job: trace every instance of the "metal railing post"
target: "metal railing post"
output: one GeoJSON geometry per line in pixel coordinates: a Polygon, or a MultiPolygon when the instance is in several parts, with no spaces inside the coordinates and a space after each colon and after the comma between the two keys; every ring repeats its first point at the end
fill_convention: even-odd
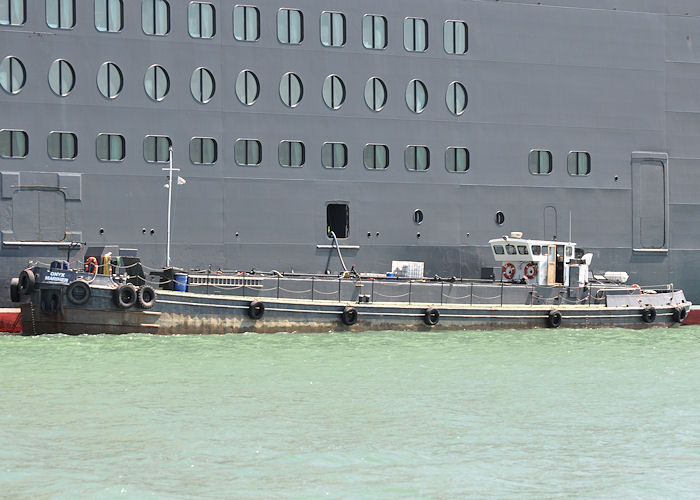
{"type": "Polygon", "coordinates": [[[314,280],[314,276],[312,276],[311,281],[312,281],[311,286],[311,301],[315,300],[314,299],[314,285],[315,281],[314,280]]]}

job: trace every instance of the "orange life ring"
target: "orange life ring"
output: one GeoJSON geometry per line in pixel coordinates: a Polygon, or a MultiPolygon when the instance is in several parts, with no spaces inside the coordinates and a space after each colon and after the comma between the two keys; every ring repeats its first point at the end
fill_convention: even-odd
{"type": "Polygon", "coordinates": [[[536,264],[532,262],[530,262],[525,266],[524,270],[524,274],[525,278],[530,279],[534,279],[537,275],[538,270],[536,264]]]}
{"type": "Polygon", "coordinates": [[[98,270],[98,262],[96,257],[92,256],[87,259],[85,263],[85,271],[93,274],[97,274],[98,270]]]}
{"type": "Polygon", "coordinates": [[[504,278],[508,279],[512,279],[514,277],[516,269],[514,264],[510,263],[506,263],[502,268],[502,273],[504,278]]]}

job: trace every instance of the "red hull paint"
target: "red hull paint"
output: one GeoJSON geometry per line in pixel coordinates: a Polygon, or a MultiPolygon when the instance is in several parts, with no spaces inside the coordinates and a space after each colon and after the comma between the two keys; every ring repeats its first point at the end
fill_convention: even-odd
{"type": "Polygon", "coordinates": [[[688,314],[685,321],[682,323],[685,325],[700,325],[700,308],[691,307],[691,309],[688,314]]]}
{"type": "Polygon", "coordinates": [[[13,333],[22,333],[22,322],[19,308],[10,308],[4,309],[0,309],[0,332],[13,333]]]}

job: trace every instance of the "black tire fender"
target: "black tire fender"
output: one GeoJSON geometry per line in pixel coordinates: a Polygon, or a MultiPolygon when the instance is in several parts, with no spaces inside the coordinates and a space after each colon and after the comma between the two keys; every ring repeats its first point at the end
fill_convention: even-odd
{"type": "Polygon", "coordinates": [[[81,280],[76,280],[71,282],[66,289],[66,295],[69,301],[76,306],[80,306],[85,304],[89,301],[91,294],[91,290],[89,284],[81,280]]]}
{"type": "Polygon", "coordinates": [[[144,285],[139,287],[137,291],[137,301],[140,308],[144,309],[148,309],[152,308],[155,303],[157,299],[156,291],[152,287],[148,285],[144,285]]]}
{"type": "Polygon", "coordinates": [[[652,323],[655,321],[657,314],[656,309],[652,306],[646,306],[642,311],[642,318],[645,323],[652,323]]]}
{"type": "Polygon", "coordinates": [[[10,284],[10,297],[12,302],[19,302],[20,300],[19,285],[19,279],[17,278],[12,278],[10,284]]]}
{"type": "Polygon", "coordinates": [[[27,295],[31,294],[35,288],[36,280],[34,272],[30,269],[25,269],[20,273],[19,278],[18,289],[20,294],[27,295]]]}
{"type": "Polygon", "coordinates": [[[137,294],[136,287],[130,283],[119,285],[114,291],[113,294],[114,301],[116,306],[122,309],[128,309],[136,303],[137,299],[137,294]]]}
{"type": "Polygon", "coordinates": [[[347,326],[353,325],[357,322],[358,316],[358,312],[356,308],[351,306],[346,306],[343,311],[341,315],[341,319],[343,323],[347,326]]]}
{"type": "Polygon", "coordinates": [[[264,302],[255,300],[251,301],[248,307],[248,316],[254,320],[258,320],[262,318],[265,312],[265,306],[264,302]]]}
{"type": "Polygon", "coordinates": [[[426,325],[430,326],[434,326],[438,324],[440,319],[440,311],[436,308],[427,308],[424,313],[424,321],[426,325]]]}
{"type": "Polygon", "coordinates": [[[553,310],[548,313],[547,322],[548,326],[552,328],[557,328],[561,326],[562,321],[562,317],[561,313],[557,310],[553,310]]]}
{"type": "Polygon", "coordinates": [[[676,308],[675,307],[673,314],[673,318],[674,322],[682,323],[685,320],[687,316],[687,312],[685,308],[685,307],[680,306],[676,308]]]}

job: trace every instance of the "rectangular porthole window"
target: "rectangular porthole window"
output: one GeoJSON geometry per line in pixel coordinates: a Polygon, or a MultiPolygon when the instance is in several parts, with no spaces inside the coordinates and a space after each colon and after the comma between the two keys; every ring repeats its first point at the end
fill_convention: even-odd
{"type": "Polygon", "coordinates": [[[144,138],[143,145],[144,158],[146,162],[153,163],[167,163],[169,160],[172,143],[170,138],[166,136],[157,136],[149,135],[144,138]]]}
{"type": "Polygon", "coordinates": [[[447,147],[445,154],[445,164],[447,171],[452,172],[461,173],[466,172],[469,168],[469,152],[467,148],[459,147],[447,147]]]}
{"type": "Polygon", "coordinates": [[[468,31],[467,24],[462,21],[445,21],[444,26],[444,48],[446,53],[451,54],[465,54],[468,49],[468,31]]]}
{"type": "Polygon", "coordinates": [[[567,159],[567,169],[569,174],[573,176],[585,176],[590,175],[591,169],[591,161],[590,154],[586,152],[574,152],[569,152],[567,159]]]}
{"type": "Polygon", "coordinates": [[[23,25],[26,20],[26,0],[0,0],[0,25],[11,25],[16,26],[23,25]]]}
{"type": "Polygon", "coordinates": [[[168,34],[170,30],[170,8],[169,3],[165,0],[143,0],[142,5],[142,28],[144,33],[148,35],[154,35],[163,36],[168,34]]]}
{"type": "Polygon", "coordinates": [[[343,143],[324,143],[321,150],[322,165],[326,168],[345,168],[347,165],[347,146],[343,143]]]}
{"type": "Polygon", "coordinates": [[[75,25],[75,0],[46,0],[46,23],[50,28],[59,29],[72,29],[75,25]]]}
{"type": "Polygon", "coordinates": [[[404,20],[404,46],[407,51],[426,51],[428,47],[428,24],[426,20],[421,18],[415,18],[409,17],[404,20]]]}
{"type": "Polygon", "coordinates": [[[234,159],[237,165],[242,166],[258,166],[261,164],[262,156],[262,146],[259,140],[248,139],[238,139],[234,145],[234,159]]]}
{"type": "Polygon", "coordinates": [[[218,156],[216,139],[211,138],[195,137],[191,139],[189,148],[190,152],[190,159],[193,164],[203,164],[208,165],[216,163],[218,156]]]}
{"type": "Polygon", "coordinates": [[[233,10],[233,21],[234,39],[241,41],[255,41],[259,39],[260,35],[260,21],[259,10],[253,6],[246,6],[236,5],[233,10]]]}
{"type": "Polygon", "coordinates": [[[125,157],[125,139],[122,135],[114,134],[99,134],[96,141],[96,152],[97,158],[101,161],[122,161],[125,157]]]}
{"type": "Polygon", "coordinates": [[[531,174],[536,175],[546,175],[552,173],[552,152],[545,150],[533,150],[529,152],[528,163],[528,167],[531,174]]]}
{"type": "Polygon", "coordinates": [[[277,35],[280,43],[289,44],[300,44],[303,40],[304,35],[303,24],[303,15],[301,11],[294,9],[279,9],[277,17],[277,35]]]}
{"type": "Polygon", "coordinates": [[[51,132],[48,137],[47,146],[49,158],[60,160],[70,160],[75,159],[78,153],[77,138],[75,134],[68,132],[51,132]]]}
{"type": "Polygon", "coordinates": [[[387,45],[387,21],[384,16],[376,15],[363,15],[363,44],[365,48],[372,49],[384,49],[387,45]]]}
{"type": "Polygon", "coordinates": [[[120,32],[123,28],[123,0],[95,0],[94,4],[95,14],[95,26],[98,31],[103,32],[120,32]]]}
{"type": "Polygon", "coordinates": [[[382,170],[387,168],[389,164],[389,149],[387,145],[379,144],[368,144],[364,147],[363,154],[363,161],[365,168],[372,170],[382,170]]]}
{"type": "Polygon", "coordinates": [[[320,19],[320,25],[321,41],[322,45],[339,47],[344,45],[346,41],[346,24],[344,14],[337,12],[322,12],[320,19]]]}
{"type": "Polygon", "coordinates": [[[0,157],[5,158],[23,158],[27,156],[28,152],[28,136],[25,131],[17,130],[0,130],[0,157]]]}
{"type": "Polygon", "coordinates": [[[405,157],[404,155],[406,169],[410,171],[424,171],[429,169],[430,163],[430,156],[429,149],[425,146],[408,146],[405,150],[405,157]]]}
{"type": "Polygon", "coordinates": [[[327,234],[330,239],[332,237],[330,232],[333,232],[337,238],[341,239],[348,238],[349,232],[349,206],[345,203],[329,203],[327,206],[327,234]]]}
{"type": "Polygon", "coordinates": [[[278,154],[279,164],[284,167],[300,167],[304,165],[305,161],[305,147],[303,143],[299,141],[283,141],[279,143],[278,154]]]}
{"type": "Polygon", "coordinates": [[[191,37],[196,38],[213,38],[216,32],[215,21],[215,7],[211,3],[203,2],[191,2],[188,8],[188,30],[191,37]]]}

